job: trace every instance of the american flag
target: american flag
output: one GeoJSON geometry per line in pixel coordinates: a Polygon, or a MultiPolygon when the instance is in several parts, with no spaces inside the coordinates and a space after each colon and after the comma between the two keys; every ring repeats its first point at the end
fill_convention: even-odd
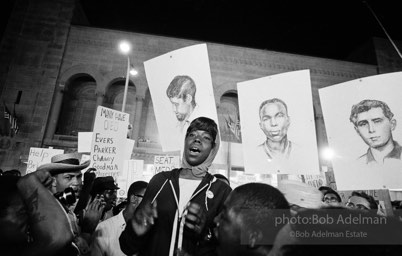
{"type": "Polygon", "coordinates": [[[229,114],[228,118],[225,118],[226,123],[228,127],[231,132],[235,137],[236,139],[240,141],[241,140],[241,136],[240,121],[238,117],[236,121],[235,121],[232,119],[230,115],[229,114]]]}
{"type": "Polygon", "coordinates": [[[10,129],[14,135],[18,133],[19,128],[18,125],[18,119],[15,112],[15,108],[14,106],[14,110],[12,115],[11,113],[7,107],[5,103],[3,103],[4,105],[4,118],[7,119],[8,119],[10,125],[10,129]]]}

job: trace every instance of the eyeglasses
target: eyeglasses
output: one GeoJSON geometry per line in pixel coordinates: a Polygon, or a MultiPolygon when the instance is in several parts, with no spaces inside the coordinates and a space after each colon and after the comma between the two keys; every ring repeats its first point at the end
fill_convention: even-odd
{"type": "Polygon", "coordinates": [[[332,202],[338,202],[338,199],[335,197],[326,197],[322,200],[327,203],[332,202]]]}
{"type": "Polygon", "coordinates": [[[361,204],[356,204],[356,205],[352,203],[348,202],[347,204],[346,202],[346,207],[352,208],[355,209],[364,210],[368,210],[370,209],[365,206],[361,204]]]}

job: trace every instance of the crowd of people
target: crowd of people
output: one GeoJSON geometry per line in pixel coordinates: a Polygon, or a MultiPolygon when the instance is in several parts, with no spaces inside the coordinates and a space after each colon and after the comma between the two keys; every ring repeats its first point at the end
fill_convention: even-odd
{"type": "Polygon", "coordinates": [[[210,167],[219,149],[219,134],[217,124],[209,118],[199,117],[191,122],[185,135],[181,168],[155,174],[149,182],[136,181],[131,184],[124,199],[118,203],[117,195],[118,185],[111,176],[97,177],[95,168],[88,168],[89,162],[80,163],[80,154],[71,153],[54,156],[50,163],[39,166],[36,171],[22,176],[17,170],[1,172],[0,181],[0,254],[5,256],[24,255],[115,255],[260,255],[371,255],[400,255],[402,251],[402,224],[398,214],[386,216],[380,212],[376,200],[362,191],[354,191],[345,203],[337,191],[329,187],[313,188],[302,182],[287,180],[281,181],[277,187],[261,183],[247,183],[232,190],[229,179],[222,174],[210,174],[210,167]]]}

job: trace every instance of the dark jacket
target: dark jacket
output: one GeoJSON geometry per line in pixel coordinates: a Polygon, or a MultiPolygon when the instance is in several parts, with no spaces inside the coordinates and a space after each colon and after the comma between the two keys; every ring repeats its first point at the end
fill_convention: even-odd
{"type": "MultiPolygon", "coordinates": [[[[160,256],[169,255],[170,246],[173,230],[174,220],[177,209],[174,193],[179,199],[179,179],[180,169],[175,169],[171,171],[158,173],[150,180],[142,202],[152,201],[155,197],[157,201],[158,218],[150,231],[144,236],[137,236],[129,222],[120,237],[120,245],[121,249],[125,254],[130,255],[137,253],[140,255],[151,255],[160,256]]],[[[218,215],[222,208],[224,202],[232,189],[224,182],[207,173],[193,194],[191,201],[201,205],[207,216],[205,227],[201,235],[197,235],[191,230],[184,228],[183,243],[182,248],[191,255],[211,255],[215,254],[215,247],[212,241],[207,238],[209,233],[213,231],[213,220],[218,215]]],[[[177,248],[177,243],[179,231],[178,225],[175,240],[175,248],[177,248]]],[[[141,203],[138,207],[142,207],[141,203]]]]}

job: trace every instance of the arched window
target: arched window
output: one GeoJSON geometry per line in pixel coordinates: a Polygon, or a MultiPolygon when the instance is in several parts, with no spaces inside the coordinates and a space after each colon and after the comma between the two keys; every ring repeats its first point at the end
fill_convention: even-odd
{"type": "Polygon", "coordinates": [[[240,122],[238,102],[238,96],[236,92],[227,92],[223,94],[220,100],[220,106],[218,112],[220,125],[220,129],[222,136],[222,140],[225,141],[241,143],[241,137],[240,122]]]}
{"type": "MultiPolygon", "coordinates": [[[[117,80],[111,84],[108,88],[106,92],[105,99],[103,105],[105,107],[120,111],[122,110],[123,98],[124,96],[125,80],[117,80]]],[[[133,125],[136,105],[136,92],[135,87],[133,83],[129,82],[127,93],[126,101],[125,112],[129,114],[129,124],[133,125]]]]}
{"type": "Polygon", "coordinates": [[[96,109],[96,96],[95,92],[96,88],[96,83],[94,79],[86,74],[72,79],[66,86],[66,89],[63,93],[63,97],[61,111],[57,123],[56,134],[61,135],[77,136],[79,132],[84,132],[91,131],[96,109]]]}

